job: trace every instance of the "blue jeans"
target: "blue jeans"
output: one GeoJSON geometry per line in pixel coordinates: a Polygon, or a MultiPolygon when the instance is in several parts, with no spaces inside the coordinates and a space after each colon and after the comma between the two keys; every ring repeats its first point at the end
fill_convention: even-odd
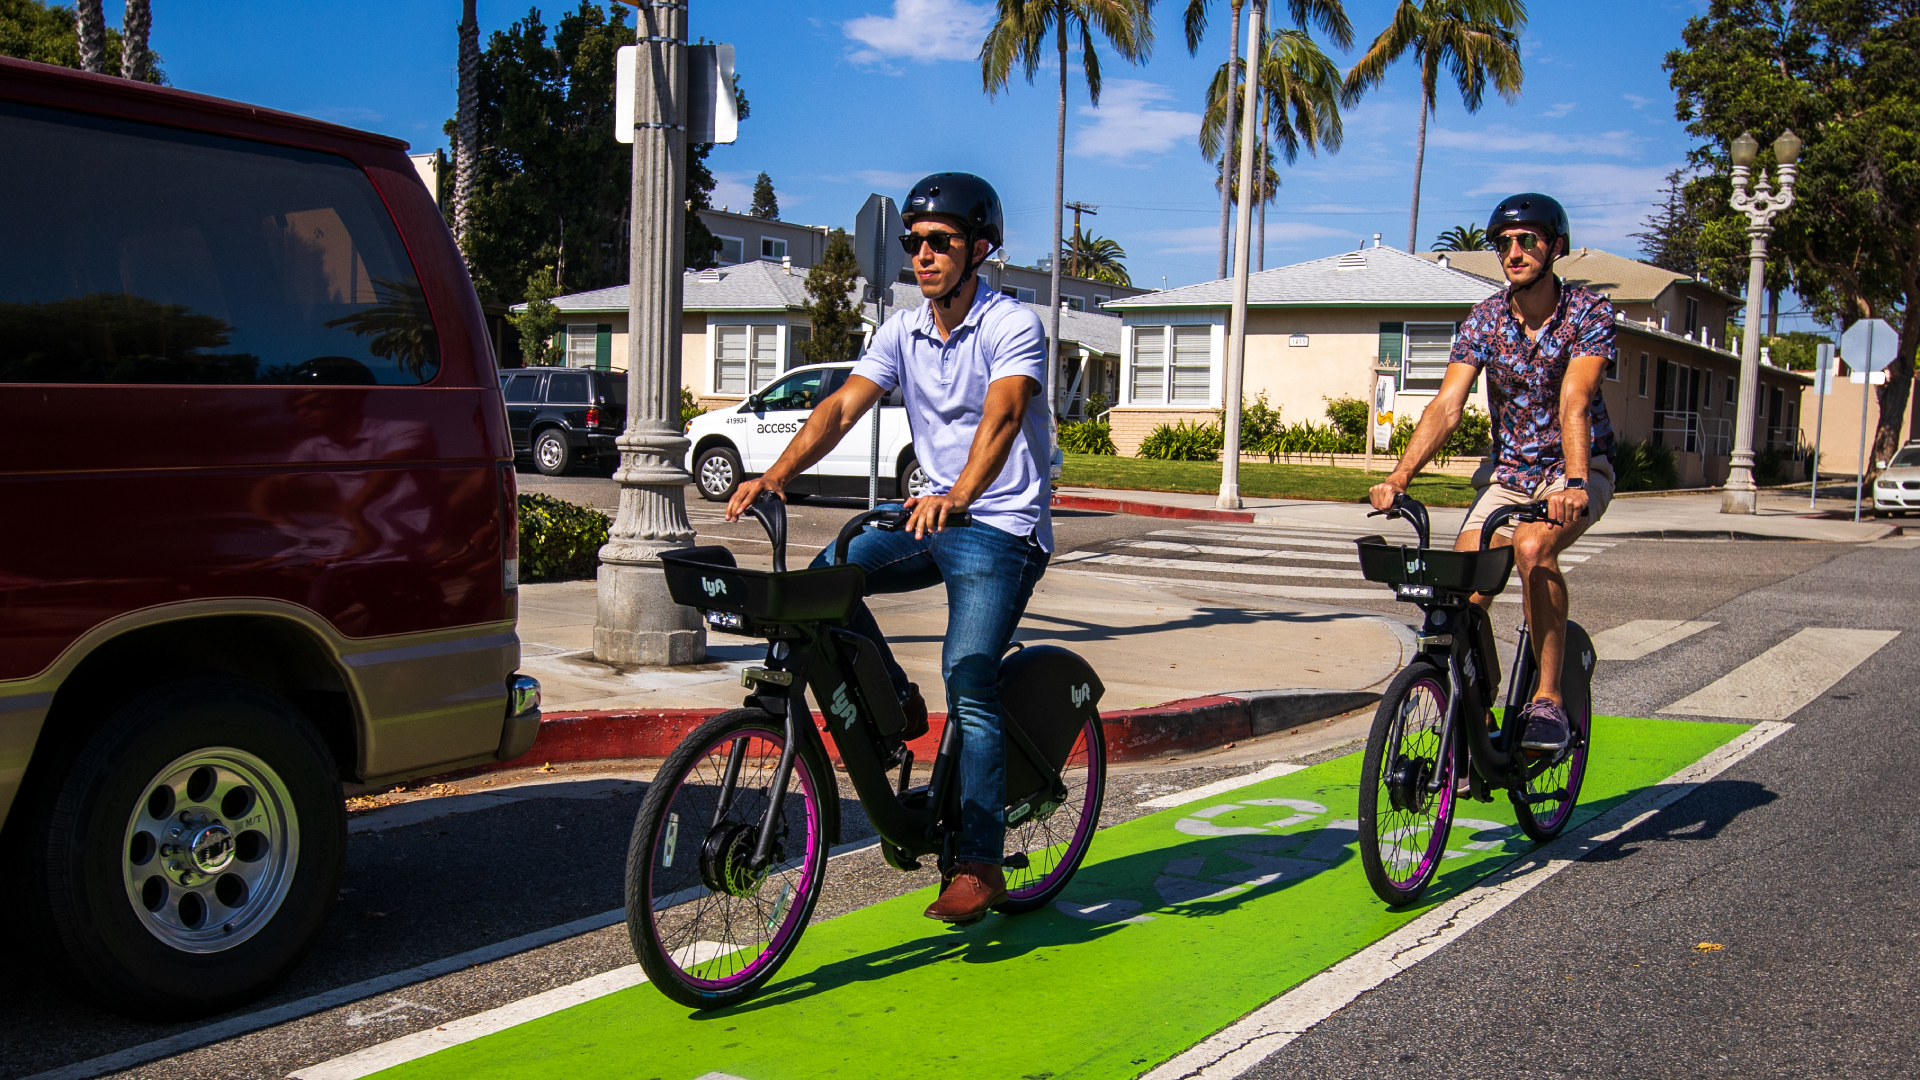
{"type": "MultiPolygon", "coordinates": [[[[915,591],[946,583],[950,617],[943,647],[942,670],[948,701],[948,723],[960,724],[961,829],[956,851],[957,859],[1001,865],[1005,827],[1004,739],[999,712],[998,670],[1034,587],[1046,568],[1050,556],[1033,541],[977,522],[968,528],[948,529],[917,540],[909,533],[864,529],[850,544],[848,561],[865,569],[867,595],[915,591]]],[[[909,683],[866,604],[859,602],[851,615],[846,628],[876,642],[896,692],[904,694],[909,683]]],[[[829,565],[831,548],[815,558],[813,566],[829,565]]]]}

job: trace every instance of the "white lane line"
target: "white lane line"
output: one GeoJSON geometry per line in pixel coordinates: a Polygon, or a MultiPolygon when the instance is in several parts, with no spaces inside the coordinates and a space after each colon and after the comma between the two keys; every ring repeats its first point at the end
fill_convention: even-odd
{"type": "MultiPolygon", "coordinates": [[[[1093,552],[1070,552],[1054,559],[1049,572],[1079,574],[1136,585],[1171,586],[1206,589],[1229,588],[1234,592],[1284,599],[1315,602],[1394,599],[1394,594],[1385,586],[1374,588],[1350,588],[1270,585],[1257,582],[1214,582],[1198,579],[1101,572],[1097,570],[1080,569],[1060,564],[1091,561],[1097,563],[1120,557],[1103,557],[1093,552]]],[[[1521,603],[1520,589],[1513,587],[1495,596],[1495,603],[1521,603]]],[[[1161,560],[1176,563],[1176,568],[1187,569],[1176,560],[1161,560]]]]}
{"type": "Polygon", "coordinates": [[[1141,802],[1139,806],[1148,808],[1165,809],[1208,798],[1275,778],[1304,770],[1307,766],[1281,762],[1255,772],[1214,782],[1183,791],[1164,795],[1141,802]]]}
{"type": "Polygon", "coordinates": [[[1649,620],[1634,620],[1593,635],[1592,639],[1598,659],[1621,661],[1636,660],[1702,631],[1718,625],[1716,621],[1649,620]]]}
{"type": "MultiPolygon", "coordinates": [[[[1270,538],[1265,535],[1253,535],[1194,529],[1177,530],[1158,530],[1147,535],[1191,539],[1248,541],[1270,538]]],[[[1271,537],[1292,546],[1337,550],[1353,553],[1356,549],[1351,541],[1285,536],[1271,537]]]]}
{"type": "Polygon", "coordinates": [[[1245,574],[1263,576],[1306,577],[1351,580],[1364,580],[1361,571],[1329,568],[1268,566],[1201,562],[1196,560],[1166,559],[1112,554],[1069,552],[1073,562],[1156,569],[1166,569],[1205,573],[1245,574]]]}
{"type": "Polygon", "coordinates": [[[1792,724],[1766,722],[1757,725],[1701,759],[1572,833],[1528,854],[1487,882],[1443,903],[1379,941],[1303,983],[1225,1029],[1149,1072],[1142,1080],[1229,1080],[1240,1076],[1365,993],[1418,964],[1572,864],[1698,788],[1788,730],[1792,724]]]}
{"type": "Polygon", "coordinates": [[[638,964],[631,964],[584,980],[359,1051],[291,1073],[290,1080],[354,1080],[377,1072],[646,982],[647,978],[638,964]]]}
{"type": "Polygon", "coordinates": [[[1659,710],[1663,713],[1781,721],[1807,705],[1900,633],[1896,631],[1808,627],[1696,692],[1659,710]]]}
{"type": "Polygon", "coordinates": [[[1353,552],[1338,554],[1323,552],[1304,552],[1273,548],[1236,547],[1212,545],[1183,544],[1164,541],[1138,540],[1115,540],[1115,546],[1144,550],[1162,551],[1176,553],[1227,556],[1250,556],[1262,558],[1288,558],[1306,561],[1338,563],[1349,565],[1357,565],[1357,554],[1353,552]]]}

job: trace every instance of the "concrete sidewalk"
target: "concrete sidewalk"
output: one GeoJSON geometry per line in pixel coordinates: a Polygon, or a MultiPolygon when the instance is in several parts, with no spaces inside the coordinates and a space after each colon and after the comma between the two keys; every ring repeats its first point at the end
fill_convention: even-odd
{"type": "MultiPolygon", "coordinates": [[[[1382,617],[1299,603],[1266,610],[1258,597],[1245,606],[1210,605],[1126,580],[1059,573],[1041,579],[1016,638],[1022,642],[1059,644],[1085,656],[1107,685],[1102,712],[1141,708],[1177,700],[1254,689],[1377,690],[1412,657],[1411,636],[1404,625],[1382,617]]],[[[595,608],[594,581],[523,585],[520,590],[521,670],[542,681],[544,711],[725,709],[740,705],[740,668],[764,661],[764,642],[710,632],[706,664],[664,669],[617,668],[595,662],[590,655],[595,608]]],[[[939,672],[947,610],[944,589],[872,598],[873,610],[901,662],[936,713],[947,708],[939,672]]],[[[743,565],[765,562],[746,555],[743,565]]]]}
{"type": "MultiPolygon", "coordinates": [[[[1834,520],[1808,511],[1805,493],[1761,493],[1757,515],[1721,515],[1719,492],[1616,497],[1604,517],[1587,532],[1588,537],[1621,539],[1760,540],[1867,542],[1893,535],[1897,526],[1871,521],[1834,520]]],[[[1063,487],[1056,490],[1056,505],[1167,516],[1215,516],[1215,495],[1135,490],[1063,487]]],[[[1369,508],[1362,503],[1338,503],[1242,497],[1243,508],[1232,520],[1278,525],[1296,522],[1350,526],[1358,533],[1387,530],[1398,527],[1367,516],[1369,508]]],[[[1450,537],[1458,531],[1467,511],[1456,508],[1432,508],[1430,515],[1436,535],[1450,537]]]]}

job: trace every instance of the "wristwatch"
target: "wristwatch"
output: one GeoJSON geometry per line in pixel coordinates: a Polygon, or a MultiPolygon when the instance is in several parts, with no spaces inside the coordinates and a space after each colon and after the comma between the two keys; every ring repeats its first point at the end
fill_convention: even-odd
{"type": "Polygon", "coordinates": [[[1582,477],[1569,477],[1564,479],[1564,488],[1571,490],[1586,490],[1586,478],[1582,477]]]}

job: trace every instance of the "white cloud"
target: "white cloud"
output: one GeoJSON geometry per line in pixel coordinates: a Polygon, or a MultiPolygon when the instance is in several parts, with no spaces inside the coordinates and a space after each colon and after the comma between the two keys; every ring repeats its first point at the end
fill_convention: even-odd
{"type": "Polygon", "coordinates": [[[1486,183],[1467,191],[1467,195],[1502,197],[1515,191],[1534,190],[1551,194],[1568,208],[1575,245],[1599,248],[1635,258],[1639,242],[1630,235],[1641,230],[1644,217],[1656,206],[1672,164],[1642,167],[1611,164],[1539,164],[1518,162],[1502,165],[1486,183]]]}
{"type": "Polygon", "coordinates": [[[846,178],[846,182],[867,185],[884,194],[890,194],[896,191],[903,192],[928,174],[920,172],[906,172],[879,170],[861,170],[851,174],[846,178]]]}
{"type": "Polygon", "coordinates": [[[1631,131],[1621,130],[1591,135],[1568,136],[1554,133],[1525,131],[1503,125],[1492,125],[1480,131],[1464,131],[1442,128],[1431,130],[1428,140],[1431,145],[1498,154],[1524,153],[1539,154],[1584,154],[1617,157],[1637,156],[1640,139],[1631,131]]]}
{"type": "Polygon", "coordinates": [[[1569,103],[1556,103],[1542,113],[1541,115],[1548,118],[1559,118],[1568,115],[1577,108],[1577,103],[1567,102],[1569,103]]]}
{"type": "Polygon", "coordinates": [[[1629,103],[1631,108],[1635,110],[1639,110],[1652,103],[1652,99],[1634,94],[1629,93],[1621,95],[1629,103]]]}
{"type": "Polygon", "coordinates": [[[1158,107],[1158,103],[1173,98],[1173,92],[1165,86],[1140,80],[1112,79],[1105,82],[1100,107],[1080,106],[1078,113],[1094,118],[1093,123],[1077,131],[1073,143],[1074,154],[1120,159],[1139,154],[1163,153],[1182,141],[1192,139],[1198,132],[1201,121],[1199,114],[1158,107]]]}
{"type": "MultiPolygon", "coordinates": [[[[1169,254],[1200,253],[1215,255],[1218,250],[1219,235],[1217,223],[1213,225],[1154,231],[1143,234],[1157,253],[1169,254]]],[[[1301,222],[1271,220],[1272,209],[1265,236],[1270,252],[1276,244],[1298,241],[1353,237],[1357,235],[1349,230],[1301,222]]]]}
{"type": "Polygon", "coordinates": [[[746,213],[751,208],[753,200],[752,191],[754,176],[744,173],[729,173],[715,172],[716,185],[709,198],[713,206],[726,208],[735,213],[746,213]]]}
{"type": "Polygon", "coordinates": [[[846,54],[854,64],[881,65],[889,58],[907,58],[919,61],[961,60],[970,61],[978,58],[980,43],[995,15],[990,5],[968,3],[963,0],[893,0],[892,16],[866,15],[841,24],[844,35],[859,45],[846,54]]]}

